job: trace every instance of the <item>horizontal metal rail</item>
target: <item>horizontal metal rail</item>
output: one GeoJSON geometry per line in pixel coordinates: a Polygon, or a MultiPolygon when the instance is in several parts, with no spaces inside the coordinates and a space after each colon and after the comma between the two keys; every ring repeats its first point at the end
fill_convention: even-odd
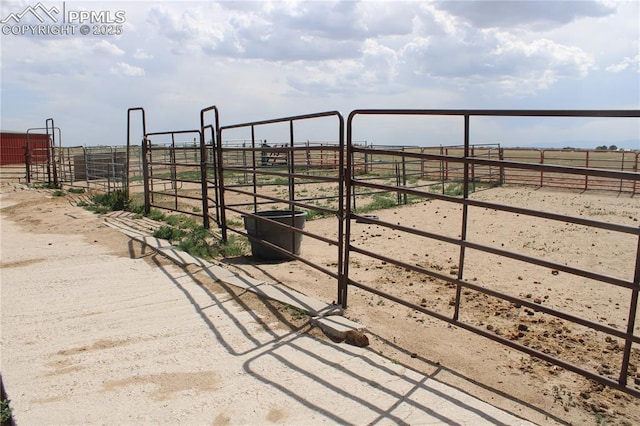
{"type": "Polygon", "coordinates": [[[582,189],[603,188],[635,193],[640,179],[637,152],[611,157],[591,151],[576,156],[578,160],[564,158],[565,150],[542,150],[533,154],[503,148],[498,144],[470,144],[470,120],[476,117],[564,117],[638,119],[640,111],[490,110],[406,109],[394,110],[372,109],[351,111],[346,124],[339,112],[333,111],[219,126],[216,107],[201,110],[201,130],[145,133],[145,139],[163,135],[174,136],[198,132],[201,144],[178,146],[146,143],[144,151],[147,197],[173,197],[175,208],[179,200],[202,201],[204,205],[214,207],[224,241],[230,231],[302,263],[336,280],[339,304],[347,308],[349,286],[357,287],[597,381],[637,396],[640,391],[626,383],[632,345],[640,345],[640,338],[634,330],[640,283],[640,228],[622,223],[611,223],[556,212],[483,201],[469,197],[473,190],[509,183],[549,186],[566,185],[582,189]],[[471,208],[495,210],[499,212],[616,232],[636,239],[634,277],[618,276],[490,245],[467,237],[468,218],[477,212],[471,208]],[[475,292],[502,302],[523,307],[624,341],[624,351],[617,381],[545,352],[498,335],[461,320],[463,290],[475,292]],[[626,331],[558,308],[543,305],[464,278],[466,254],[469,250],[567,274],[604,285],[611,285],[631,293],[626,331]],[[360,115],[417,116],[458,116],[464,128],[464,144],[436,147],[371,145],[352,140],[354,121],[360,115]],[[400,297],[385,288],[375,288],[350,276],[350,258],[352,254],[385,262],[446,283],[455,291],[454,304],[446,315],[400,297]],[[398,205],[407,203],[408,197],[445,202],[461,207],[461,230],[459,238],[389,222],[356,213],[355,198],[396,193],[398,205]],[[405,257],[376,253],[351,240],[351,221],[364,222],[415,237],[446,243],[458,252],[457,273],[452,275],[407,262],[405,257]],[[337,268],[333,271],[314,261],[313,256],[297,254],[229,225],[226,214],[238,215],[331,245],[336,249],[337,268]],[[336,217],[336,237],[321,235],[258,215],[260,209],[278,205],[285,206],[286,211],[306,210],[336,217]],[[333,144],[296,142],[296,125],[300,120],[337,117],[338,142],[333,144]],[[296,193],[296,185],[317,183],[335,185],[336,195],[306,198],[296,193]],[[280,123],[288,127],[280,141],[272,146],[256,136],[261,126],[280,123]],[[245,128],[252,136],[240,141],[222,142],[224,133],[245,128]],[[202,184],[202,196],[179,193],[177,185],[193,186],[202,184]],[[463,187],[460,196],[445,193],[446,184],[463,187]],[[174,185],[173,191],[153,191],[153,183],[174,185]],[[200,169],[199,176],[179,177],[179,171],[200,169]],[[215,112],[215,125],[205,125],[204,114],[215,112]],[[319,198],[330,200],[331,207],[315,205],[319,198]],[[272,191],[279,186],[286,188],[286,196],[272,191]],[[205,131],[211,135],[211,144],[205,143],[205,131]],[[214,190],[215,198],[208,197],[208,188],[214,190]]]}
{"type": "Polygon", "coordinates": [[[343,266],[344,200],[344,120],[337,110],[318,113],[308,114],[223,126],[219,128],[217,149],[221,212],[222,237],[226,240],[228,230],[247,236],[252,243],[262,245],[296,259],[336,280],[337,287],[341,288],[344,282],[342,274],[343,266]],[[334,273],[311,259],[280,248],[276,248],[270,241],[265,241],[227,225],[226,217],[227,211],[251,217],[259,223],[275,222],[255,214],[261,204],[258,200],[267,200],[272,203],[280,203],[292,210],[297,207],[335,215],[336,238],[332,239],[290,226],[283,228],[289,230],[293,238],[298,234],[331,244],[336,247],[336,269],[334,273]],[[295,132],[296,124],[302,121],[316,120],[321,118],[335,118],[337,122],[335,127],[338,141],[336,147],[320,146],[296,143],[295,132]],[[296,191],[296,184],[300,181],[308,182],[312,181],[337,183],[337,205],[335,209],[316,206],[299,200],[296,191]],[[282,146],[272,147],[264,145],[264,141],[256,138],[256,130],[263,126],[277,123],[286,124],[288,128],[282,140],[287,140],[282,146]],[[286,198],[265,194],[258,191],[262,183],[258,181],[261,176],[286,178],[286,198]],[[225,132],[232,129],[245,129],[251,132],[251,138],[241,146],[225,146],[222,142],[225,132]],[[251,182],[250,191],[224,184],[228,174],[242,174],[251,176],[251,182]],[[310,172],[317,170],[322,170],[323,162],[322,156],[324,151],[333,151],[335,160],[333,177],[310,172]],[[251,210],[239,210],[230,205],[240,206],[238,202],[228,203],[226,198],[234,194],[245,196],[253,200],[252,204],[241,204],[251,210]],[[270,155],[278,155],[283,171],[270,169],[270,155]],[[316,165],[311,164],[309,156],[310,152],[321,152],[321,157],[316,165]],[[300,173],[298,167],[302,167],[308,173],[300,173]]]}
{"type": "MultiPolygon", "coordinates": [[[[602,162],[596,164],[603,168],[595,168],[593,162],[579,166],[562,164],[550,164],[504,160],[504,150],[497,157],[473,155],[470,142],[470,119],[477,116],[524,117],[607,117],[623,119],[640,118],[640,111],[607,111],[465,110],[354,110],[349,116],[347,122],[347,158],[346,193],[349,198],[358,188],[403,194],[461,205],[461,233],[457,238],[378,220],[355,212],[348,203],[346,214],[347,219],[345,237],[345,293],[342,299],[346,308],[348,286],[355,286],[410,308],[463,328],[602,383],[640,397],[640,390],[627,384],[627,375],[632,345],[640,344],[640,337],[634,331],[640,286],[640,228],[624,224],[603,222],[554,212],[481,201],[469,197],[479,167],[499,170],[499,182],[503,183],[510,170],[523,170],[539,174],[541,182],[554,176],[575,176],[577,181],[588,187],[589,182],[599,184],[598,178],[619,182],[619,189],[627,181],[634,189],[640,178],[635,162],[632,170],[623,166],[615,171],[602,162]],[[623,279],[587,269],[491,246],[468,239],[467,230],[471,207],[494,210],[534,218],[545,219],[631,235],[637,242],[638,247],[629,248],[635,251],[635,272],[632,280],[623,279]],[[538,312],[621,339],[625,342],[617,381],[575,364],[479,328],[460,319],[463,288],[518,306],[523,306],[538,312]],[[463,280],[467,250],[476,251],[566,273],[606,285],[613,285],[630,291],[629,314],[624,330],[492,289],[484,285],[463,280]],[[351,143],[355,118],[360,115],[404,116],[409,115],[441,115],[460,116],[463,120],[465,142],[461,149],[438,153],[419,151],[385,149],[357,146],[351,143]],[[383,288],[377,289],[351,278],[349,268],[351,253],[377,260],[451,284],[456,288],[452,315],[445,315],[398,296],[383,288]],[[448,243],[457,249],[459,256],[454,276],[445,274],[361,247],[351,238],[351,223],[353,219],[419,237],[448,243]],[[462,169],[454,173],[462,181],[463,191],[460,197],[429,192],[398,182],[394,185],[368,179],[361,179],[354,172],[354,158],[372,155],[400,158],[404,164],[410,164],[408,160],[459,164],[462,169]]],[[[444,178],[442,167],[440,177],[444,178]]]]}

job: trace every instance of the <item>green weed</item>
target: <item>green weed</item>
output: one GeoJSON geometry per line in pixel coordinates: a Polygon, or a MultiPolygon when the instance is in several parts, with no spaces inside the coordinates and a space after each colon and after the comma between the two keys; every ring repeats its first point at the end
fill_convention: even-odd
{"type": "Polygon", "coordinates": [[[323,211],[311,210],[306,210],[307,213],[306,220],[311,220],[318,219],[330,216],[330,213],[327,213],[323,211]]]}
{"type": "Polygon", "coordinates": [[[243,225],[243,221],[231,219],[227,219],[226,222],[227,226],[236,227],[244,226],[243,225]]]}
{"type": "Polygon", "coordinates": [[[206,259],[221,257],[228,257],[242,255],[244,251],[244,244],[240,239],[233,237],[229,237],[227,243],[224,243],[220,240],[213,238],[210,232],[200,225],[199,227],[189,228],[177,244],[176,247],[194,256],[206,259]]]}
{"type": "Polygon", "coordinates": [[[296,307],[288,305],[287,308],[289,311],[291,315],[294,320],[301,320],[306,319],[307,315],[306,311],[296,307]]]}
{"type": "Polygon", "coordinates": [[[174,215],[166,217],[166,223],[174,227],[179,225],[181,221],[181,220],[180,216],[174,215]]]}
{"type": "Polygon", "coordinates": [[[464,189],[463,184],[459,183],[452,183],[454,184],[450,184],[445,187],[445,195],[454,196],[456,197],[461,196],[464,194],[464,189]]]}
{"type": "Polygon", "coordinates": [[[10,400],[6,399],[4,399],[0,401],[0,418],[1,422],[0,424],[5,425],[11,424],[10,423],[10,422],[12,415],[12,410],[10,406],[10,400]]]}
{"type": "Polygon", "coordinates": [[[170,242],[178,241],[185,235],[185,231],[181,229],[171,226],[163,225],[154,232],[153,236],[157,238],[168,240],[170,242]]]}
{"type": "Polygon", "coordinates": [[[34,188],[39,189],[58,189],[61,187],[58,185],[56,185],[52,183],[37,183],[30,185],[34,188]]]}
{"type": "Polygon", "coordinates": [[[154,232],[154,237],[168,240],[177,248],[199,258],[208,259],[224,257],[240,256],[245,252],[246,242],[241,237],[229,236],[227,244],[216,238],[206,229],[202,226],[196,224],[194,219],[180,215],[167,217],[167,222],[171,222],[171,224],[163,225],[154,232]]]}
{"type": "Polygon", "coordinates": [[[397,206],[397,200],[392,197],[390,193],[384,193],[380,194],[374,194],[372,201],[367,205],[356,208],[356,213],[367,213],[373,211],[386,209],[391,208],[397,206]]]}
{"type": "Polygon", "coordinates": [[[163,221],[166,219],[166,215],[161,211],[157,209],[151,209],[151,210],[148,216],[149,216],[150,219],[157,221],[163,221]]]}
{"type": "Polygon", "coordinates": [[[125,193],[121,190],[116,190],[111,192],[103,194],[98,194],[91,197],[91,200],[95,205],[102,206],[108,209],[108,211],[116,211],[125,210],[129,203],[129,201],[125,193]]]}
{"type": "MultiPolygon", "coordinates": [[[[104,214],[113,211],[121,211],[119,210],[129,211],[138,214],[142,214],[144,211],[144,207],[133,203],[122,190],[117,190],[109,193],[93,195],[90,199],[91,203],[84,201],[80,201],[77,205],[98,214],[104,214]]],[[[73,193],[80,193],[77,189],[73,193]]]]}

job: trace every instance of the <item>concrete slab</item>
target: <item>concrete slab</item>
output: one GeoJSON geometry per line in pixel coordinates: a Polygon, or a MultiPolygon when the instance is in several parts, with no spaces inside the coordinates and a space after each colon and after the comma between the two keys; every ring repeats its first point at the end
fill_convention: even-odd
{"type": "Polygon", "coordinates": [[[194,265],[206,268],[213,265],[209,262],[191,255],[188,253],[177,249],[171,246],[168,247],[162,247],[157,249],[159,253],[163,255],[181,266],[194,265]]]}
{"type": "Polygon", "coordinates": [[[261,286],[247,289],[262,297],[273,299],[307,312],[311,316],[317,316],[330,311],[334,307],[326,303],[317,300],[291,289],[272,285],[263,285],[261,286]]]}
{"type": "Polygon", "coordinates": [[[254,312],[243,308],[234,295],[221,288],[216,292],[206,288],[191,274],[167,262],[154,263],[113,254],[110,248],[88,242],[79,234],[31,234],[4,216],[0,229],[2,276],[2,314],[1,319],[2,379],[9,396],[16,424],[147,424],[176,423],[192,425],[218,424],[285,425],[356,424],[395,425],[399,424],[530,425],[528,421],[493,406],[440,381],[440,369],[424,374],[396,363],[367,348],[336,344],[265,321],[254,312]]]}
{"type": "Polygon", "coordinates": [[[181,266],[194,265],[204,268],[213,279],[250,291],[260,296],[281,302],[306,312],[313,317],[342,314],[342,309],[338,306],[328,304],[309,297],[294,290],[281,286],[268,285],[264,282],[242,274],[234,273],[212,263],[191,255],[172,246],[169,241],[151,236],[127,224],[128,216],[125,221],[121,216],[108,216],[104,221],[110,226],[137,241],[151,248],[181,266]]]}
{"type": "Polygon", "coordinates": [[[266,284],[261,280],[255,279],[246,275],[231,272],[220,267],[214,265],[206,269],[211,273],[215,274],[219,279],[221,281],[227,284],[235,286],[243,289],[250,290],[257,287],[266,284]]]}

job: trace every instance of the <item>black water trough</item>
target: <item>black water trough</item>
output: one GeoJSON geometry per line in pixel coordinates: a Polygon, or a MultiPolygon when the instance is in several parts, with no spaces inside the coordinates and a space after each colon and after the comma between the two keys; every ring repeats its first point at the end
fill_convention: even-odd
{"type": "MultiPolygon", "coordinates": [[[[247,216],[243,216],[245,228],[249,236],[266,241],[292,253],[299,255],[301,246],[302,234],[293,231],[271,223],[247,216]]],[[[307,213],[300,211],[293,212],[293,218],[291,210],[271,210],[253,213],[257,216],[263,217],[280,223],[300,229],[304,229],[307,213]]],[[[250,241],[252,252],[254,257],[270,260],[280,260],[292,258],[290,256],[265,246],[256,241],[250,241]]]]}

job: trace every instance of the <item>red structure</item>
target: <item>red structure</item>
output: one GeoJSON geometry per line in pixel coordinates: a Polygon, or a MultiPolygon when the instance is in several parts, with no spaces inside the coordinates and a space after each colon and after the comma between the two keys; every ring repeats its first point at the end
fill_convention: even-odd
{"type": "Polygon", "coordinates": [[[47,161],[47,149],[49,145],[50,135],[39,133],[25,133],[5,131],[0,131],[0,165],[21,164],[26,164],[26,148],[28,143],[31,156],[31,163],[42,163],[47,161]]]}

